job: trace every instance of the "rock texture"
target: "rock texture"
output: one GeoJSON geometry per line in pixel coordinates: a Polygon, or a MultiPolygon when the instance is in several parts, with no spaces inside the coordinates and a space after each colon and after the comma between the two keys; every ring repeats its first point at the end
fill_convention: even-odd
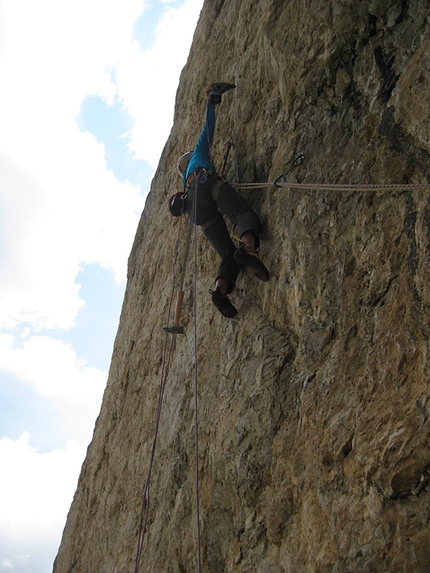
{"type": "MultiPolygon", "coordinates": [[[[430,568],[429,336],[430,332],[430,190],[327,191],[283,188],[244,191],[264,222],[261,252],[273,276],[266,285],[243,272],[233,298],[239,318],[226,321],[211,304],[209,294],[218,260],[199,231],[197,235],[197,318],[201,547],[204,572],[271,573],[426,573],[430,568]]],[[[235,182],[269,181],[285,171],[289,182],[364,183],[427,183],[430,173],[430,65],[429,2],[420,0],[289,0],[206,0],[178,90],[174,125],[157,170],[130,256],[128,283],[105,396],[54,567],[55,573],[120,573],[134,571],[140,509],[153,440],[168,310],[172,289],[172,266],[179,223],[168,215],[166,199],[181,188],[175,168],[177,156],[194,146],[204,117],[205,86],[212,81],[234,81],[238,89],[224,96],[218,115],[214,160],[220,165],[228,136],[234,139],[229,178],[235,182]],[[291,162],[300,151],[306,159],[296,167],[291,162]]],[[[151,488],[150,516],[140,571],[173,573],[197,571],[194,412],[193,263],[189,262],[182,322],[186,332],[177,338],[163,403],[151,488]]]]}

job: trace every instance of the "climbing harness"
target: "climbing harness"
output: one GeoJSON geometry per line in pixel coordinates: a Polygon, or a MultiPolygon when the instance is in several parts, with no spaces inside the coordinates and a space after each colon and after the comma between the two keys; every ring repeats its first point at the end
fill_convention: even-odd
{"type": "MultiPolygon", "coordinates": [[[[190,175],[187,181],[188,187],[191,183],[195,183],[205,184],[208,176],[216,174],[215,170],[211,170],[201,167],[194,172],[190,175]]],[[[195,189],[195,190],[197,194],[197,185],[195,189]]]]}

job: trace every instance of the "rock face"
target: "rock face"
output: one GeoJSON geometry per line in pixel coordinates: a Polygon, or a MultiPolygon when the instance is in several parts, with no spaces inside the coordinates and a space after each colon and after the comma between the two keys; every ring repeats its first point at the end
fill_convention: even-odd
{"type": "MultiPolygon", "coordinates": [[[[198,229],[196,250],[197,376],[194,369],[193,249],[187,270],[182,318],[185,333],[177,336],[165,390],[152,475],[149,519],[140,571],[173,573],[197,571],[194,384],[198,385],[200,538],[203,572],[220,573],[429,572],[430,562],[429,332],[430,328],[430,190],[414,188],[340,191],[281,187],[243,191],[263,220],[262,255],[272,273],[269,283],[259,283],[247,270],[240,276],[233,300],[239,311],[237,319],[225,320],[212,305],[209,296],[218,259],[198,229]]],[[[169,216],[166,199],[180,188],[175,162],[182,152],[193,148],[203,123],[206,84],[218,80],[238,84],[219,106],[213,158],[220,166],[228,137],[234,139],[228,178],[235,182],[266,182],[286,172],[286,181],[308,183],[427,183],[430,173],[430,65],[429,2],[418,0],[313,0],[206,0],[178,90],[174,125],[157,170],[130,256],[128,283],[105,396],[54,567],[54,573],[120,573],[134,571],[141,503],[153,442],[169,307],[173,283],[172,271],[179,221],[169,216]],[[299,166],[291,163],[300,151],[306,157],[299,166]]],[[[181,261],[185,240],[184,229],[178,253],[181,261]]]]}

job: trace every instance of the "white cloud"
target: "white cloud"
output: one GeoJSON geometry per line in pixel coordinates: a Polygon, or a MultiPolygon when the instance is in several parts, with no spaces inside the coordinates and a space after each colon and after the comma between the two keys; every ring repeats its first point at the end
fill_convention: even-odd
{"type": "Polygon", "coordinates": [[[107,374],[81,361],[71,345],[46,336],[32,335],[35,330],[71,327],[82,304],[76,278],[82,265],[93,262],[111,270],[119,282],[125,278],[127,259],[143,205],[139,187],[119,182],[107,168],[104,148],[92,134],[80,132],[75,121],[85,96],[96,93],[111,104],[118,97],[137,123],[131,132],[131,149],[136,158],[145,159],[155,168],[172,123],[175,92],[203,0],[187,0],[176,10],[162,0],[166,13],[157,30],[156,44],[144,53],[133,39],[134,23],[146,4],[144,0],[0,0],[0,126],[0,356],[0,368],[24,381],[61,415],[62,431],[68,440],[67,448],[44,453],[30,445],[30,437],[24,433],[18,440],[0,439],[0,572],[45,573],[54,557],[105,386],[107,374]]]}
{"type": "MultiPolygon", "coordinates": [[[[1,92],[2,112],[2,129],[1,148],[6,146],[9,155],[22,161],[31,172],[42,173],[45,177],[55,165],[55,160],[76,148],[73,141],[69,142],[70,131],[85,93],[97,93],[112,94],[114,89],[109,72],[129,44],[134,20],[142,10],[142,0],[130,0],[126,2],[97,0],[61,1],[57,0],[25,1],[3,0],[2,7],[3,17],[7,24],[0,60],[0,67],[3,78],[7,78],[8,89],[1,92]]],[[[70,167],[77,165],[73,157],[68,157],[70,167]]],[[[67,171],[56,185],[69,176],[67,171]]]]}
{"type": "Polygon", "coordinates": [[[28,1],[3,0],[1,6],[4,25],[0,57],[0,70],[3,88],[0,93],[0,203],[3,212],[0,250],[7,252],[6,263],[0,266],[0,325],[10,327],[24,320],[32,323],[37,328],[70,327],[82,303],[74,281],[81,264],[97,262],[113,271],[119,281],[125,279],[127,259],[143,203],[138,187],[120,183],[106,167],[104,148],[91,134],[80,132],[75,121],[83,98],[90,93],[102,93],[108,100],[116,90],[109,73],[129,45],[135,19],[142,10],[142,0],[115,1],[81,0],[70,2],[54,0],[28,1]]]}
{"type": "Polygon", "coordinates": [[[85,447],[76,441],[70,442],[64,450],[60,449],[45,453],[41,453],[29,444],[29,435],[25,433],[16,441],[6,438],[0,439],[0,458],[2,462],[2,471],[0,475],[0,507],[2,508],[0,520],[2,528],[11,531],[19,526],[24,535],[38,530],[40,535],[50,535],[52,527],[56,527],[58,522],[63,520],[65,512],[69,506],[76,487],[77,479],[85,453],[85,447]]]}
{"type": "Polygon", "coordinates": [[[57,450],[47,453],[40,453],[37,449],[30,446],[28,434],[24,434],[16,441],[5,438],[0,441],[0,457],[2,468],[0,475],[0,537],[2,541],[0,552],[0,571],[38,571],[47,570],[58,546],[66,515],[74,493],[81,465],[85,455],[85,446],[71,441],[64,450],[57,450]],[[38,565],[46,567],[41,569],[38,565]]]}
{"type": "MultiPolygon", "coordinates": [[[[71,326],[75,315],[81,304],[74,280],[81,264],[97,262],[113,271],[119,281],[125,278],[127,258],[143,204],[139,189],[128,183],[119,183],[111,172],[106,169],[103,145],[98,143],[92,134],[79,132],[76,122],[69,120],[60,129],[57,125],[45,125],[46,139],[38,143],[35,138],[32,160],[26,160],[24,146],[22,156],[8,157],[4,155],[0,158],[0,167],[6,167],[0,174],[0,201],[6,207],[1,219],[9,221],[2,230],[2,248],[8,252],[7,265],[0,267],[2,299],[8,301],[7,308],[0,306],[0,323],[7,324],[12,321],[28,320],[46,328],[71,326]]],[[[40,129],[33,126],[28,135],[27,141],[40,129]]],[[[4,140],[0,134],[0,147],[4,140]]],[[[55,118],[50,119],[55,124],[55,118]]]]}
{"type": "Polygon", "coordinates": [[[155,170],[160,154],[169,134],[173,121],[174,97],[182,68],[185,64],[194,31],[203,2],[199,0],[186,0],[180,8],[168,8],[157,27],[157,39],[153,47],[143,53],[139,49],[137,43],[130,44],[128,54],[118,62],[117,73],[118,92],[129,112],[136,120],[136,124],[131,133],[132,138],[131,149],[136,152],[136,156],[147,160],[155,170]],[[142,71],[136,75],[136,70],[142,71]]]}
{"type": "Polygon", "coordinates": [[[95,419],[99,411],[103,393],[107,378],[107,373],[87,365],[84,361],[79,359],[71,345],[45,336],[32,336],[20,343],[13,334],[1,334],[0,339],[0,370],[8,372],[24,381],[53,407],[61,416],[61,430],[69,439],[74,438],[87,445],[91,438],[95,419]]]}
{"type": "Polygon", "coordinates": [[[136,158],[144,158],[155,168],[172,123],[174,96],[181,68],[184,64],[202,0],[186,0],[179,9],[167,8],[157,30],[157,40],[153,48],[143,52],[132,38],[134,22],[144,5],[142,0],[115,1],[93,0],[42,0],[36,3],[32,0],[2,0],[1,7],[4,25],[0,56],[0,72],[3,87],[0,94],[0,205],[3,209],[0,250],[8,252],[5,262],[0,269],[0,326],[9,328],[21,321],[31,322],[36,328],[70,327],[82,303],[74,280],[82,263],[97,263],[112,270],[118,280],[125,280],[126,262],[143,204],[138,188],[126,183],[119,183],[106,166],[104,147],[91,134],[80,132],[75,121],[82,101],[87,94],[98,93],[109,102],[116,92],[137,123],[131,132],[131,146],[136,158]],[[112,70],[116,72],[117,86],[112,81],[112,70]]]}

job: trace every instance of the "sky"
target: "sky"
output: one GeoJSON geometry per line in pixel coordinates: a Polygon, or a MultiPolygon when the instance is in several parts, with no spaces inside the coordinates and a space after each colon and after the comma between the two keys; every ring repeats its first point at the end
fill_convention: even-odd
{"type": "Polygon", "coordinates": [[[0,573],[51,573],[82,463],[99,413],[125,288],[127,260],[152,177],[172,125],[175,95],[181,70],[185,64],[203,0],[0,0],[0,487],[0,573]]]}

